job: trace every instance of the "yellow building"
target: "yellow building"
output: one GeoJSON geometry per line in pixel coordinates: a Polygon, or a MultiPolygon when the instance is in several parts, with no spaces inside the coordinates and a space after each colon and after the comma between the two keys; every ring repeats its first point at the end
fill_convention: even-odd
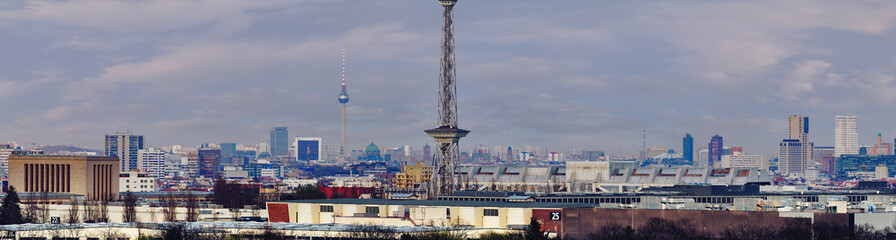
{"type": "Polygon", "coordinates": [[[365,199],[320,199],[318,200],[301,200],[277,202],[267,202],[267,209],[270,222],[280,222],[314,224],[364,224],[384,226],[459,226],[497,230],[523,229],[530,223],[530,219],[534,218],[548,224],[548,216],[557,215],[555,220],[559,221],[563,208],[576,207],[594,207],[594,204],[572,203],[518,202],[488,202],[466,201],[365,199]]]}
{"type": "Polygon", "coordinates": [[[32,155],[30,156],[10,156],[8,160],[9,164],[9,185],[14,187],[21,193],[45,192],[50,193],[67,193],[85,196],[89,200],[111,199],[119,196],[119,177],[120,163],[117,157],[81,156],[54,156],[32,155]]]}
{"type": "Polygon", "coordinates": [[[427,166],[424,162],[420,161],[413,165],[405,165],[402,172],[396,174],[394,183],[396,188],[418,188],[423,184],[429,182],[433,171],[433,166],[427,166]]]}

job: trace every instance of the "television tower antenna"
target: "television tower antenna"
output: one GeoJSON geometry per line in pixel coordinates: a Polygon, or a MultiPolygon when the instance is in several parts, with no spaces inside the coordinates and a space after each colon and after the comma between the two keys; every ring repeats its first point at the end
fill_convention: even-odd
{"type": "Polygon", "coordinates": [[[434,138],[438,146],[439,154],[439,163],[431,180],[428,198],[435,199],[440,195],[448,195],[453,192],[455,183],[454,174],[454,164],[458,161],[459,152],[458,143],[459,139],[467,135],[469,131],[458,128],[455,76],[456,76],[454,66],[455,61],[454,52],[453,21],[452,11],[457,0],[439,0],[440,5],[444,7],[443,14],[442,43],[440,61],[438,117],[439,127],[425,131],[428,135],[434,138]]]}
{"type": "Polygon", "coordinates": [[[346,79],[346,71],[345,56],[346,50],[344,47],[342,50],[342,75],[341,92],[338,97],[338,101],[342,104],[342,125],[341,144],[339,156],[339,160],[345,160],[346,158],[345,152],[346,140],[346,104],[349,100],[349,96],[347,95],[346,88],[345,77],[346,79]]]}

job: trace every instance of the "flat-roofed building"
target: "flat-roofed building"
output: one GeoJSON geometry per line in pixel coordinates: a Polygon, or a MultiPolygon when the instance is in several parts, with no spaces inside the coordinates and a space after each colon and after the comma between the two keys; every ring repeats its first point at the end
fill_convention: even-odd
{"type": "Polygon", "coordinates": [[[57,156],[31,155],[29,156],[9,156],[9,185],[16,187],[19,192],[26,193],[33,192],[66,193],[81,195],[85,196],[88,200],[110,199],[118,196],[119,192],[118,180],[120,165],[118,157],[84,156],[57,156]]]}

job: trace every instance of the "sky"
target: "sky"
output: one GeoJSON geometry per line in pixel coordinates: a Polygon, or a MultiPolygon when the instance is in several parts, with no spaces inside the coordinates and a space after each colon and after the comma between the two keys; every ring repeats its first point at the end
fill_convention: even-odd
{"type": "MultiPolygon", "coordinates": [[[[459,126],[472,132],[460,142],[462,149],[474,146],[537,146],[553,151],[600,149],[612,154],[630,154],[640,149],[642,129],[647,129],[647,146],[680,148],[684,133],[693,135],[697,146],[705,146],[713,134],[723,135],[726,146],[742,146],[745,152],[775,156],[778,142],[785,136],[787,115],[801,115],[810,117],[810,139],[818,146],[833,146],[833,117],[842,114],[858,115],[860,144],[874,144],[878,132],[888,139],[896,138],[894,103],[896,99],[896,1],[535,1],[460,1],[454,9],[459,126]]],[[[348,120],[348,149],[361,149],[372,141],[384,147],[434,143],[422,130],[435,127],[442,12],[436,0],[372,1],[332,0],[202,1],[180,0],[136,1],[41,1],[2,0],[0,8],[0,139],[21,144],[72,145],[102,150],[103,135],[123,131],[144,135],[149,146],[230,142],[252,145],[268,141],[271,126],[288,125],[290,136],[322,137],[329,146],[339,148],[341,108],[337,100],[341,78],[341,50],[347,48],[348,120]]]]}

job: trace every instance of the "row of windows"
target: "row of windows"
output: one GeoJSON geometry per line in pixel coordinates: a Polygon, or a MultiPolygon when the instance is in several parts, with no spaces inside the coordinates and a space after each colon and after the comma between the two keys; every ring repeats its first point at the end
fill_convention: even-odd
{"type": "Polygon", "coordinates": [[[486,216],[499,216],[499,212],[498,209],[483,209],[483,215],[486,216]]]}

